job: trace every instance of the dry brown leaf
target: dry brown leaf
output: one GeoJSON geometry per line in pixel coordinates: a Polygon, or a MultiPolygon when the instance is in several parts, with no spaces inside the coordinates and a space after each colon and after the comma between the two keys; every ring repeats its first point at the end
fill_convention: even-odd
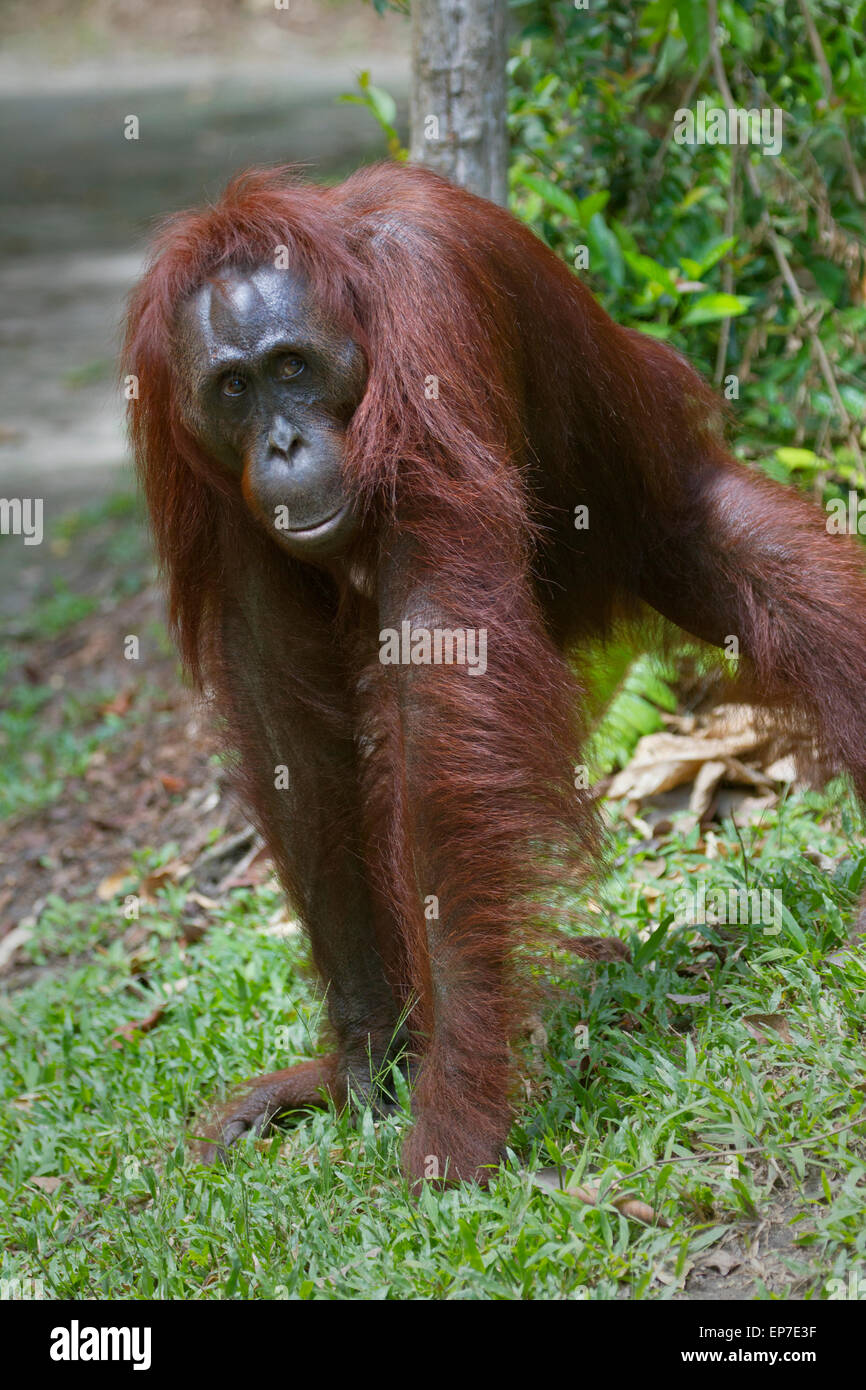
{"type": "Polygon", "coordinates": [[[104,903],[120,895],[132,876],[129,870],[112,874],[103,879],[98,886],[96,892],[97,898],[104,903]]]}
{"type": "Polygon", "coordinates": [[[266,883],[273,872],[272,857],[267,847],[255,841],[250,850],[229,872],[219,884],[219,891],[223,893],[235,887],[257,887],[266,883]]]}
{"type": "Polygon", "coordinates": [[[101,706],[100,713],[104,715],[111,714],[122,716],[126,714],[134,702],[137,692],[136,687],[132,686],[119,692],[109,701],[101,706]]]}
{"type": "Polygon", "coordinates": [[[548,1046],[548,1035],[542,1020],[538,1014],[531,1014],[524,1019],[520,1029],[533,1050],[541,1051],[548,1046]]]}
{"type": "Polygon", "coordinates": [[[156,901],[156,894],[160,888],[166,884],[179,882],[190,873],[190,865],[180,860],[175,860],[159,870],[155,871],[142,880],[139,887],[139,895],[144,902],[152,904],[156,901]]]}
{"type": "Polygon", "coordinates": [[[289,916],[286,907],[281,907],[272,915],[264,929],[264,934],[282,940],[291,938],[300,934],[301,930],[299,922],[289,916]]]}
{"type": "Polygon", "coordinates": [[[792,754],[788,754],[767,764],[764,770],[766,776],[769,781],[778,783],[793,782],[797,779],[797,770],[796,761],[792,754]]]}
{"type": "Polygon", "coordinates": [[[220,906],[220,902],[197,891],[191,891],[188,896],[188,901],[208,911],[212,911],[220,906]]]}
{"type": "Polygon", "coordinates": [[[700,819],[704,817],[712,802],[718,785],[725,773],[727,764],[724,760],[711,760],[704,764],[697,772],[689,802],[689,809],[691,813],[700,819]]]}
{"type": "Polygon", "coordinates": [[[37,1176],[30,1179],[30,1184],[51,1195],[54,1192],[62,1185],[63,1179],[56,1176],[37,1176]]]}
{"type": "MultiPolygon", "coordinates": [[[[654,1209],[640,1199],[628,1194],[616,1195],[608,1194],[607,1199],[627,1218],[637,1220],[650,1225],[669,1226],[670,1222],[665,1218],[657,1214],[654,1209]]],[[[569,1194],[588,1205],[598,1205],[599,1195],[599,1187],[569,1186],[564,1190],[569,1194]]]]}
{"type": "Polygon", "coordinates": [[[31,1110],[34,1100],[41,1098],[41,1093],[36,1092],[34,1093],[23,1093],[11,1099],[11,1105],[15,1108],[26,1110],[31,1110]]]}
{"type": "MultiPolygon", "coordinates": [[[[577,1185],[562,1186],[562,1170],[555,1167],[545,1167],[535,1174],[533,1180],[535,1185],[550,1191],[562,1192],[577,1199],[587,1205],[596,1206],[599,1201],[599,1186],[577,1185]]],[[[658,1226],[667,1227],[671,1224],[668,1219],[656,1213],[654,1209],[634,1194],[607,1191],[605,1200],[611,1203],[627,1218],[658,1226]]]]}
{"type": "Polygon", "coordinates": [[[742,1264],[742,1258],[730,1253],[722,1248],[717,1250],[710,1251],[696,1258],[694,1265],[694,1269],[712,1269],[724,1276],[730,1273],[742,1264]]]}
{"type": "Polygon", "coordinates": [[[159,1021],[164,1013],[167,1006],[159,1003],[143,1020],[134,1020],[117,1027],[113,1032],[110,1046],[115,1049],[120,1048],[124,1042],[132,1042],[136,1035],[149,1032],[159,1021]]]}
{"type": "Polygon", "coordinates": [[[187,788],[188,784],[185,779],[167,774],[160,774],[159,780],[166,792],[170,794],[179,794],[187,788]]]}
{"type": "Polygon", "coordinates": [[[763,1043],[775,1041],[768,1033],[775,1033],[786,1042],[793,1041],[786,1018],[779,1013],[772,1014],[752,1014],[743,1016],[742,1021],[746,1028],[756,1041],[763,1043]]]}
{"type": "Polygon", "coordinates": [[[8,967],[17,951],[32,937],[35,925],[32,920],[28,922],[23,920],[0,940],[0,973],[8,967]]]}
{"type": "Polygon", "coordinates": [[[641,738],[628,765],[611,779],[604,794],[611,799],[627,798],[634,805],[688,783],[694,784],[689,809],[700,818],[706,815],[720,782],[768,790],[780,781],[792,781],[795,770],[795,752],[816,769],[821,761],[813,737],[803,730],[776,720],[765,710],[749,705],[722,705],[699,717],[665,717],[666,731],[641,738]]]}
{"type": "Polygon", "coordinates": [[[635,875],[637,878],[648,877],[652,879],[657,879],[665,876],[668,868],[668,862],[665,858],[651,859],[647,858],[639,862],[635,867],[635,875]]]}
{"type": "Polygon", "coordinates": [[[208,925],[204,918],[198,917],[185,917],[181,923],[181,933],[184,941],[188,944],[193,944],[201,940],[206,934],[208,925]]]}

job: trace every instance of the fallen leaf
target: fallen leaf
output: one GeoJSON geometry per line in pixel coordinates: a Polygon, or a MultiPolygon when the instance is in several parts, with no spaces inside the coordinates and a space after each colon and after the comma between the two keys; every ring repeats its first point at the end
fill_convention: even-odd
{"type": "Polygon", "coordinates": [[[728,1274],[742,1264],[742,1259],[723,1249],[711,1251],[696,1258],[694,1264],[694,1269],[713,1269],[724,1276],[728,1274]]]}
{"type": "MultiPolygon", "coordinates": [[[[608,1194],[607,1199],[627,1218],[637,1220],[647,1224],[667,1227],[671,1224],[667,1219],[658,1215],[654,1209],[640,1199],[629,1194],[617,1195],[608,1194]]],[[[565,1191],[587,1205],[597,1205],[599,1200],[599,1187],[574,1186],[566,1188],[565,1191]]]]}
{"type": "Polygon", "coordinates": [[[36,1176],[30,1180],[31,1185],[35,1186],[49,1194],[55,1192],[62,1184],[63,1178],[55,1176],[36,1176]]]}
{"type": "Polygon", "coordinates": [[[130,871],[123,871],[108,876],[101,881],[96,890],[97,898],[101,901],[106,902],[120,895],[124,887],[131,877],[130,871]]]}
{"type": "Polygon", "coordinates": [[[185,790],[188,784],[185,779],[166,774],[160,774],[159,780],[166,792],[173,794],[179,794],[185,790]]]}
{"type": "Polygon", "coordinates": [[[785,1043],[793,1041],[786,1018],[779,1013],[772,1014],[752,1014],[743,1016],[742,1021],[746,1028],[756,1041],[763,1043],[775,1041],[772,1037],[768,1037],[768,1032],[775,1032],[785,1043]]]}
{"type": "Polygon", "coordinates": [[[0,942],[0,973],[8,966],[16,952],[32,937],[35,924],[31,925],[26,925],[22,922],[8,933],[0,942]]]}
{"type": "Polygon", "coordinates": [[[208,911],[212,911],[220,906],[219,901],[209,897],[197,891],[191,891],[188,896],[189,901],[208,911]]]}
{"type": "Polygon", "coordinates": [[[114,1030],[110,1046],[114,1049],[121,1047],[124,1042],[130,1042],[134,1040],[136,1034],[143,1034],[149,1032],[158,1022],[164,1013],[167,1006],[159,1003],[144,1019],[120,1025],[114,1030]]]}
{"type": "Polygon", "coordinates": [[[647,877],[655,879],[664,877],[668,868],[668,862],[665,858],[653,859],[648,858],[641,861],[635,867],[634,873],[637,878],[647,877]]]}
{"type": "Polygon", "coordinates": [[[201,917],[185,917],[181,923],[181,933],[184,941],[188,944],[193,944],[201,940],[206,934],[208,925],[205,919],[201,917]]]}
{"type": "Polygon", "coordinates": [[[269,920],[264,932],[265,935],[279,939],[288,939],[301,933],[301,927],[297,920],[290,918],[284,908],[280,908],[269,920]]]}
{"type": "Polygon", "coordinates": [[[111,714],[122,716],[126,714],[136,698],[136,688],[132,686],[118,693],[109,701],[100,707],[100,713],[104,715],[111,714]]]}
{"type": "Polygon", "coordinates": [[[752,705],[720,705],[702,716],[666,717],[667,730],[641,737],[628,764],[607,783],[603,794],[613,800],[627,798],[631,807],[686,784],[693,784],[688,809],[701,820],[706,816],[721,783],[758,788],[770,792],[774,784],[791,780],[797,756],[814,770],[822,766],[821,754],[812,735],[806,730],[752,705]]]}
{"type": "Polygon", "coordinates": [[[162,868],[146,876],[141,882],[139,888],[139,895],[144,902],[152,904],[156,901],[156,894],[161,887],[168,883],[177,883],[191,872],[189,865],[179,860],[175,860],[162,868]]]}
{"type": "Polygon", "coordinates": [[[23,1093],[11,1099],[11,1105],[15,1108],[26,1110],[31,1110],[34,1100],[41,1098],[39,1092],[33,1093],[23,1093]]]}
{"type": "MultiPolygon", "coordinates": [[[[575,1197],[585,1205],[598,1206],[600,1190],[598,1186],[562,1186],[562,1170],[554,1167],[547,1167],[538,1171],[533,1178],[534,1184],[546,1190],[563,1192],[567,1195],[575,1197]]],[[[609,1190],[604,1198],[628,1218],[663,1227],[669,1227],[671,1223],[668,1219],[660,1215],[640,1198],[628,1193],[618,1193],[609,1190]]]]}

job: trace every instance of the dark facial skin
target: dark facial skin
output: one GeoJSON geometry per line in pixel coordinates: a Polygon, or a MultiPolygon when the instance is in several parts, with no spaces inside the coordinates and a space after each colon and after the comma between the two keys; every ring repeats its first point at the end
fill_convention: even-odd
{"type": "Polygon", "coordinates": [[[363,351],[316,305],[304,281],[293,272],[265,266],[252,271],[232,270],[211,279],[180,307],[176,323],[175,348],[184,423],[210,458],[240,479],[245,503],[285,550],[300,559],[327,559],[342,554],[357,531],[357,515],[342,481],[346,426],[363,395],[367,374],[363,351]]]}

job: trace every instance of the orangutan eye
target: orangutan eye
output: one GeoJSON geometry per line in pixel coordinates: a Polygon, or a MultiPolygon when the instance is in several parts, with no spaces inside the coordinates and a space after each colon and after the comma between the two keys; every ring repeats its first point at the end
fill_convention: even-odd
{"type": "Polygon", "coordinates": [[[281,359],[278,370],[278,374],[281,379],[286,380],[296,377],[303,371],[305,364],[303,359],[296,355],[290,354],[281,359]]]}
{"type": "Polygon", "coordinates": [[[234,398],[243,394],[246,389],[247,383],[245,378],[237,373],[229,373],[222,379],[220,388],[223,395],[234,398]]]}

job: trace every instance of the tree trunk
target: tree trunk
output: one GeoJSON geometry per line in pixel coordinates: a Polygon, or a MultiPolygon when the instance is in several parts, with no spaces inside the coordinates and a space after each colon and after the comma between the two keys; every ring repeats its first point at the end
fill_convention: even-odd
{"type": "Polygon", "coordinates": [[[507,195],[506,64],[506,0],[412,0],[412,70],[410,159],[442,174],[471,191],[504,205],[507,195]]]}

